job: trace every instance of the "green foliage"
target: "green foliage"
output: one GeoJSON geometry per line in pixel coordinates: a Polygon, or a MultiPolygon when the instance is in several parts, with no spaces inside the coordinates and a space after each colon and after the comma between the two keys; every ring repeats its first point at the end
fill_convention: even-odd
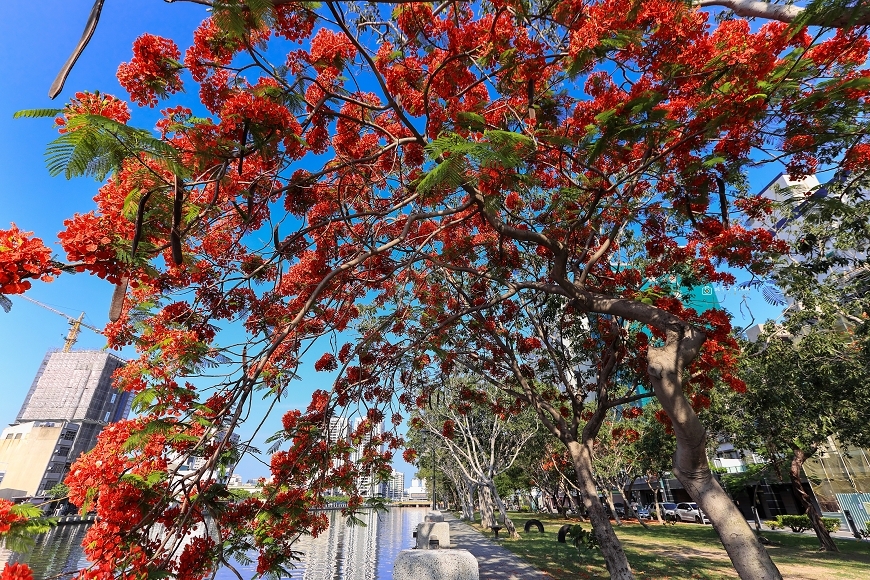
{"type": "Polygon", "coordinates": [[[7,533],[2,536],[2,545],[7,549],[18,552],[26,552],[33,548],[35,537],[50,530],[52,526],[56,525],[56,518],[44,518],[40,506],[27,503],[15,505],[10,508],[11,513],[17,516],[27,518],[26,520],[13,523],[7,533]]]}
{"type": "Polygon", "coordinates": [[[47,492],[47,496],[53,499],[59,499],[66,498],[69,494],[69,487],[64,483],[59,483],[54,486],[47,492]]]}
{"type": "Polygon", "coordinates": [[[220,30],[231,39],[246,39],[251,29],[256,29],[270,24],[272,4],[271,0],[215,0],[212,4],[212,10],[215,23],[220,30]]]}
{"type": "MultiPolygon", "coordinates": [[[[775,520],[769,520],[764,523],[772,529],[783,529],[787,527],[796,533],[801,533],[812,528],[812,524],[809,515],[778,515],[775,520]]],[[[823,517],[821,519],[823,527],[830,533],[836,531],[841,527],[841,522],[840,518],[823,517]]]]}
{"type": "MultiPolygon", "coordinates": [[[[52,177],[62,174],[68,179],[81,176],[91,176],[101,181],[109,174],[120,170],[124,161],[131,158],[156,160],[178,176],[187,177],[188,172],[180,162],[180,153],[172,145],[153,136],[149,131],[128,126],[100,115],[83,114],[70,118],[66,126],[66,132],[50,143],[46,152],[47,167],[52,177]]],[[[15,117],[31,117],[44,116],[54,110],[46,109],[19,111],[15,117]]]]}
{"type": "Polygon", "coordinates": [[[13,114],[13,119],[26,118],[40,118],[55,117],[59,115],[63,112],[63,109],[45,108],[38,109],[28,109],[19,111],[13,114]]]}
{"type": "Polygon", "coordinates": [[[784,479],[784,477],[776,475],[773,464],[768,463],[747,464],[745,471],[734,473],[726,473],[721,476],[721,480],[727,492],[732,495],[736,495],[750,486],[758,484],[764,478],[784,479]]]}
{"type": "Polygon", "coordinates": [[[567,535],[572,538],[572,543],[577,549],[582,558],[587,557],[600,548],[598,541],[592,530],[587,530],[578,524],[574,524],[568,531],[567,535]]]}
{"type": "MultiPolygon", "coordinates": [[[[426,146],[429,157],[439,162],[433,169],[429,171],[417,185],[417,191],[424,194],[440,188],[452,190],[463,184],[469,178],[466,174],[470,161],[480,167],[496,166],[500,168],[513,168],[520,165],[527,154],[534,150],[534,142],[527,136],[509,131],[497,130],[484,131],[484,141],[469,140],[455,133],[444,133],[426,146]]],[[[475,122],[475,117],[466,116],[464,120],[468,123],[475,122]]]]}

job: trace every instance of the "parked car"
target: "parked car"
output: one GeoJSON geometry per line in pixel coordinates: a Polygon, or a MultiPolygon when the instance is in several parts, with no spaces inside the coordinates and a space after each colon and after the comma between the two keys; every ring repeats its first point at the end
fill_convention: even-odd
{"type": "Polygon", "coordinates": [[[614,505],[617,515],[621,518],[625,517],[626,512],[625,505],[624,503],[620,502],[614,502],[614,505]]]}
{"type": "Polygon", "coordinates": [[[649,519],[653,516],[650,515],[655,512],[655,506],[653,505],[651,506],[639,506],[637,509],[637,514],[639,518],[644,519],[649,519]]]}
{"type": "MultiPolygon", "coordinates": [[[[618,516],[621,518],[625,517],[625,505],[620,502],[614,502],[614,507],[618,516]]],[[[600,498],[602,504],[609,518],[613,519],[614,517],[609,504],[606,503],[603,498],[600,498]]]]}
{"type": "MultiPolygon", "coordinates": [[[[660,504],[662,511],[662,519],[675,521],[677,518],[675,511],[677,507],[676,503],[667,502],[663,502],[660,504]]],[[[650,511],[651,517],[656,517],[656,505],[650,506],[650,511]]]]}
{"type": "Polygon", "coordinates": [[[699,508],[696,503],[688,503],[684,502],[677,505],[675,512],[679,521],[701,523],[705,524],[710,522],[709,518],[699,508]]]}

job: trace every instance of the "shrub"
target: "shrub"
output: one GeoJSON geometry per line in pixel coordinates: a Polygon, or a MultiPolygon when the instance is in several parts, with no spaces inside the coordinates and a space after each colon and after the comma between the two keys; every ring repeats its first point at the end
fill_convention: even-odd
{"type": "Polygon", "coordinates": [[[586,531],[579,523],[571,526],[567,535],[573,539],[573,543],[582,557],[590,555],[594,551],[599,548],[599,545],[597,539],[592,531],[586,531]]]}
{"type": "MultiPolygon", "coordinates": [[[[773,529],[781,529],[785,527],[791,528],[793,532],[800,533],[812,528],[812,524],[808,515],[778,515],[775,520],[764,522],[773,529]]],[[[836,531],[841,527],[841,522],[840,518],[824,517],[821,519],[823,527],[830,533],[836,531]]]]}
{"type": "Polygon", "coordinates": [[[800,533],[812,527],[809,516],[805,515],[778,515],[776,519],[783,527],[789,527],[794,533],[800,533]]]}

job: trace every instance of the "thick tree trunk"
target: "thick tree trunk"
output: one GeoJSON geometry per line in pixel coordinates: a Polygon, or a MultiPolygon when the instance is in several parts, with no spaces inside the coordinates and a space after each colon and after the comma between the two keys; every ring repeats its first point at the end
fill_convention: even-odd
{"type": "Polygon", "coordinates": [[[486,529],[496,525],[493,503],[489,487],[482,485],[478,485],[478,497],[480,505],[481,519],[481,525],[486,529]]]}
{"type": "Polygon", "coordinates": [[[505,505],[496,488],[494,483],[492,481],[489,486],[491,495],[500,517],[511,538],[516,539],[520,537],[512,520],[508,517],[505,505]]]}
{"type": "MultiPolygon", "coordinates": [[[[748,18],[759,18],[789,23],[794,22],[806,9],[790,4],[776,4],[772,2],[756,0],[695,0],[694,5],[700,7],[709,7],[713,6],[722,7],[732,10],[736,15],[748,18]]],[[[870,24],[870,14],[865,6],[860,3],[856,3],[851,6],[836,10],[820,11],[810,17],[806,24],[814,26],[827,26],[841,28],[870,24]]]]}
{"type": "Polygon", "coordinates": [[[656,396],[671,420],[677,443],[674,459],[674,473],[691,497],[709,517],[739,576],[744,580],[781,580],[782,576],[770,557],[737,508],[713,476],[708,464],[706,452],[706,432],[683,392],[682,376],[688,365],[697,355],[705,339],[704,334],[687,325],[669,329],[665,345],[648,349],[648,370],[656,396]]]}
{"type": "Polygon", "coordinates": [[[591,445],[572,441],[566,444],[574,466],[578,482],[582,495],[582,499],[592,526],[592,531],[597,540],[612,580],[632,580],[634,576],[622,546],[611,525],[604,508],[599,499],[592,471],[592,454],[591,445]]]}
{"type": "Polygon", "coordinates": [[[790,468],[790,475],[793,491],[801,501],[804,507],[819,541],[821,550],[826,551],[838,552],[839,550],[822,522],[820,515],[806,492],[801,482],[801,473],[802,467],[808,455],[800,448],[793,446],[793,457],[790,468]]]}

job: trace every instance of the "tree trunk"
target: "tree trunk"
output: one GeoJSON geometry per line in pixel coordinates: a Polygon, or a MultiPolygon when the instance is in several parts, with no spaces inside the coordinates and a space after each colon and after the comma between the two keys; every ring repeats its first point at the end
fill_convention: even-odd
{"type": "Polygon", "coordinates": [[[576,441],[572,441],[566,444],[573,463],[578,482],[582,495],[582,499],[592,526],[592,532],[597,540],[612,580],[633,580],[634,576],[622,546],[611,525],[604,508],[598,498],[597,488],[594,482],[592,470],[592,455],[591,444],[582,444],[576,441]]]}
{"type": "Polygon", "coordinates": [[[629,515],[637,520],[647,531],[649,528],[645,521],[641,518],[638,511],[633,507],[634,501],[630,500],[631,492],[634,482],[634,478],[631,477],[627,487],[623,488],[622,493],[629,515]]]}
{"type": "Polygon", "coordinates": [[[490,487],[490,493],[504,525],[508,532],[511,539],[518,539],[520,537],[512,520],[508,517],[504,502],[498,493],[496,488],[494,482],[490,482],[489,489],[490,487]]]}
{"type": "Polygon", "coordinates": [[[661,503],[659,500],[659,488],[654,488],[650,482],[650,478],[647,476],[647,484],[650,489],[654,495],[654,503],[656,507],[656,516],[659,524],[663,526],[664,522],[662,515],[661,503]]]}
{"type": "Polygon", "coordinates": [[[492,500],[489,487],[482,485],[478,485],[478,497],[480,505],[481,519],[481,524],[485,529],[496,525],[492,500]]]}
{"type": "Polygon", "coordinates": [[[567,492],[569,502],[571,506],[571,510],[573,511],[576,516],[578,516],[581,521],[584,521],[583,515],[577,502],[577,501],[570,491],[567,492]]]}
{"type": "Polygon", "coordinates": [[[752,508],[757,532],[761,530],[761,522],[758,510],[758,493],[760,489],[760,483],[756,483],[753,489],[752,502],[752,508]]]}
{"type": "Polygon", "coordinates": [[[782,576],[770,557],[739,511],[714,477],[709,467],[706,451],[706,432],[684,394],[682,376],[689,364],[697,355],[705,339],[704,334],[687,325],[676,328],[669,328],[665,345],[648,349],[648,371],[657,398],[670,419],[678,443],[674,458],[674,473],[690,496],[709,517],[739,576],[744,580],[781,580],[782,576]]]}
{"type": "Polygon", "coordinates": [[[616,510],[612,497],[612,493],[608,485],[606,484],[602,486],[603,493],[607,504],[617,526],[621,526],[622,522],[616,510]]]}
{"type": "Polygon", "coordinates": [[[840,552],[827,530],[822,523],[820,515],[803,487],[801,480],[801,469],[808,455],[803,450],[793,445],[793,457],[790,468],[790,477],[794,493],[801,501],[811,522],[813,528],[820,543],[821,550],[825,551],[840,552]]]}
{"type": "Polygon", "coordinates": [[[466,481],[463,481],[462,504],[463,502],[463,519],[473,522],[475,520],[474,513],[474,502],[473,491],[474,493],[473,485],[466,481]]]}

